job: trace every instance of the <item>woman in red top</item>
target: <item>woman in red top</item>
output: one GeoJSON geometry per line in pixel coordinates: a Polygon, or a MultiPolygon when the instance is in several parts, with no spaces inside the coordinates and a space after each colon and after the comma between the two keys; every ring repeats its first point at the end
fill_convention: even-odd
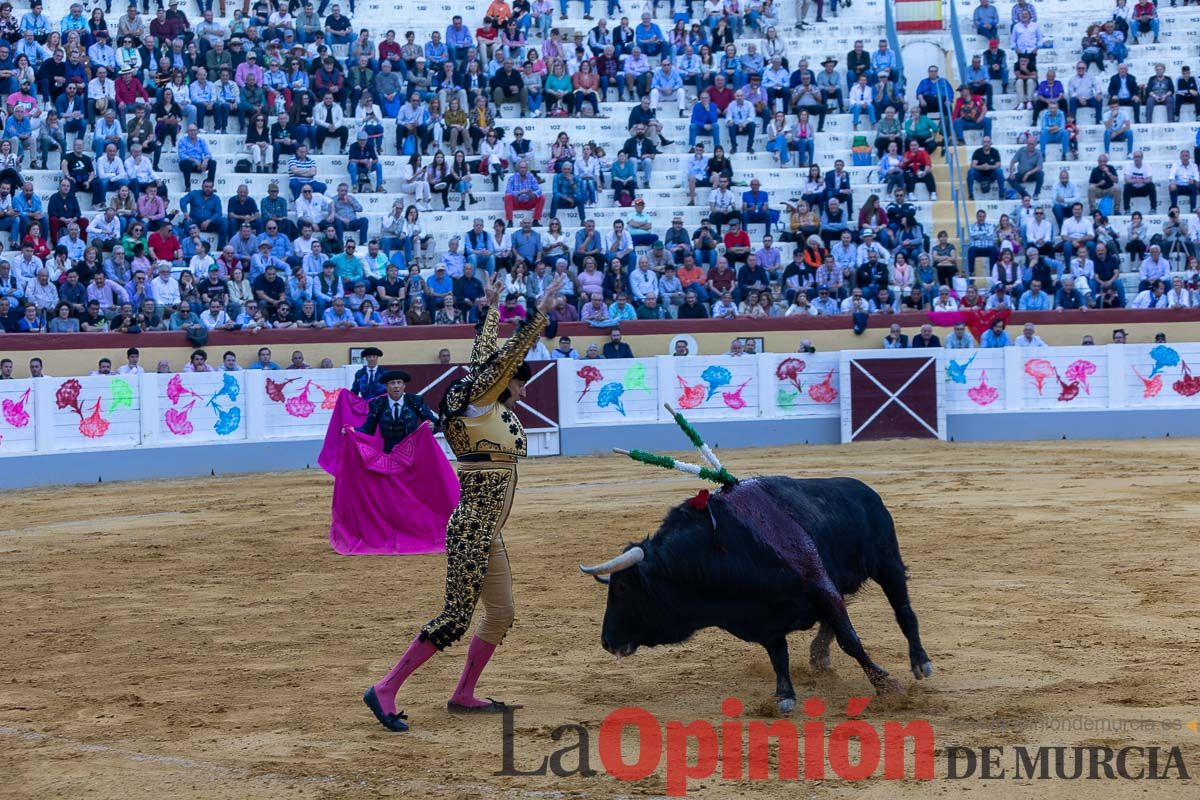
{"type": "Polygon", "coordinates": [[[33,254],[44,261],[50,258],[52,252],[38,222],[31,222],[27,233],[21,240],[21,246],[29,245],[33,247],[33,254]]]}
{"type": "Polygon", "coordinates": [[[908,201],[916,201],[914,190],[918,183],[924,184],[929,192],[931,200],[936,201],[937,197],[935,180],[932,173],[932,166],[930,156],[920,145],[916,138],[909,140],[909,147],[902,158],[901,165],[908,194],[908,201]]]}

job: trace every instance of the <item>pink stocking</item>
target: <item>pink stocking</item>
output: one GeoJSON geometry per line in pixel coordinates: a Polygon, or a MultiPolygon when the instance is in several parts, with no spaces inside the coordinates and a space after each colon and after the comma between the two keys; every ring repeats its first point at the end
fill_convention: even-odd
{"type": "Polygon", "coordinates": [[[412,642],[402,658],[384,678],[373,687],[384,714],[396,714],[395,696],[401,686],[407,678],[436,653],[437,649],[433,643],[418,636],[412,642]]]}
{"type": "Polygon", "coordinates": [[[477,683],[482,672],[488,663],[497,646],[488,642],[475,635],[470,644],[463,671],[455,691],[450,702],[471,708],[477,708],[489,705],[488,701],[476,699],[474,693],[477,683]]]}

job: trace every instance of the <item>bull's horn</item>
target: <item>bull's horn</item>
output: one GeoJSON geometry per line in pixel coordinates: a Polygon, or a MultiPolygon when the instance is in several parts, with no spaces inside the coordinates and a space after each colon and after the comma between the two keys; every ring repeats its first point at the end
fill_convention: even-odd
{"type": "Polygon", "coordinates": [[[579,565],[583,573],[595,576],[611,574],[631,567],[645,559],[645,552],[640,546],[636,546],[609,561],[593,566],[579,565]]]}

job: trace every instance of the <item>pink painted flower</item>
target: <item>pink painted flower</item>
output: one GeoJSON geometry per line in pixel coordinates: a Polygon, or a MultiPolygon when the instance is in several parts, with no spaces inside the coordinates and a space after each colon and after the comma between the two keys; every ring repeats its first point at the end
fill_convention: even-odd
{"type": "Polygon", "coordinates": [[[999,396],[998,390],[988,384],[986,380],[986,369],[981,372],[980,382],[977,386],[973,387],[967,391],[967,395],[973,402],[982,407],[989,405],[997,400],[999,396]]]}
{"type": "Polygon", "coordinates": [[[188,415],[195,404],[197,400],[194,400],[187,405],[181,408],[176,408],[168,409],[164,415],[164,421],[169,431],[176,436],[183,436],[191,434],[195,428],[188,418],[188,415]]]}
{"type": "Polygon", "coordinates": [[[298,394],[287,400],[284,404],[285,411],[291,416],[299,418],[307,418],[315,411],[316,407],[308,398],[308,391],[311,385],[309,380],[298,394]]]}
{"type": "Polygon", "coordinates": [[[180,374],[175,374],[169,381],[166,392],[167,396],[173,405],[178,404],[182,395],[191,395],[199,399],[199,395],[193,391],[184,387],[180,374]]]}
{"type": "Polygon", "coordinates": [[[734,392],[722,392],[722,398],[727,407],[733,410],[741,410],[748,405],[741,395],[743,389],[747,386],[751,379],[746,379],[734,392]]]}
{"type": "Polygon", "coordinates": [[[1090,387],[1087,379],[1097,371],[1097,365],[1090,361],[1081,359],[1073,362],[1068,366],[1065,372],[1066,380],[1074,382],[1078,382],[1082,387],[1085,393],[1090,395],[1090,387]]]}
{"type": "Polygon", "coordinates": [[[25,407],[30,395],[30,389],[26,389],[17,401],[13,401],[9,399],[4,399],[2,404],[3,417],[8,424],[15,428],[24,428],[30,423],[30,416],[25,407]]]}

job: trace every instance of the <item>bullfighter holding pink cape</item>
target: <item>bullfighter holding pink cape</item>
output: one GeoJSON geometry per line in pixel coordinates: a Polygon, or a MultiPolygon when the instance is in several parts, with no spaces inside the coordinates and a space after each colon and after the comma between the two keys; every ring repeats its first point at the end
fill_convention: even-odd
{"type": "Polygon", "coordinates": [[[563,284],[561,276],[550,281],[533,316],[521,323],[501,348],[497,341],[499,317],[496,305],[503,281],[494,274],[485,287],[488,309],[475,339],[468,374],[452,383],[439,407],[447,441],[458,460],[460,498],[445,529],[447,564],[444,609],[424,626],[389,673],[365,691],[363,699],[377,720],[390,731],[407,731],[406,715],[396,709],[396,694],[406,679],[432,656],[460,639],[467,631],[477,603],[482,601],[483,613],[470,643],[462,675],[447,705],[453,713],[496,713],[506,708],[504,703],[474,696],[478,679],[513,622],[515,612],[508,556],[501,533],[511,510],[516,486],[518,457],[527,456],[527,439],[515,408],[532,373],[524,358],[548,322],[547,315],[563,284]]]}

